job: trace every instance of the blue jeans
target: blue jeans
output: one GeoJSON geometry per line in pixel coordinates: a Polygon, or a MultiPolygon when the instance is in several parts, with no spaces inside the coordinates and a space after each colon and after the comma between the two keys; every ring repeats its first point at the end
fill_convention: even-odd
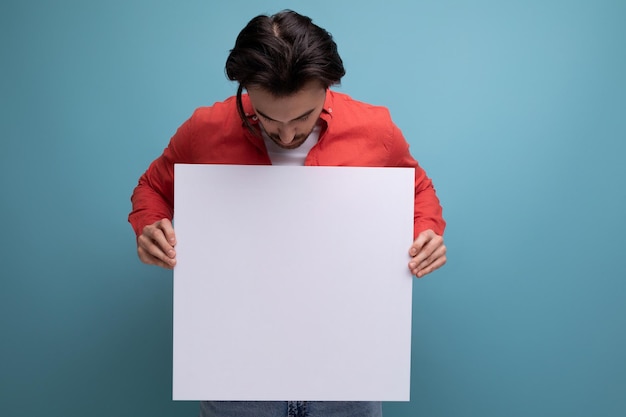
{"type": "Polygon", "coordinates": [[[200,417],[382,417],[382,402],[346,402],[294,401],[284,402],[268,401],[202,401],[200,405],[200,417]]]}

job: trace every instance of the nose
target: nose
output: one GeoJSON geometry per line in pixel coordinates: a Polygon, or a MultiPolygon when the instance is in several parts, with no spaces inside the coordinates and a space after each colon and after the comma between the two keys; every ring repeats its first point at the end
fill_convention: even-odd
{"type": "Polygon", "coordinates": [[[278,132],[280,139],[281,142],[285,144],[289,144],[294,140],[295,136],[295,129],[285,126],[286,127],[281,127],[278,132]]]}

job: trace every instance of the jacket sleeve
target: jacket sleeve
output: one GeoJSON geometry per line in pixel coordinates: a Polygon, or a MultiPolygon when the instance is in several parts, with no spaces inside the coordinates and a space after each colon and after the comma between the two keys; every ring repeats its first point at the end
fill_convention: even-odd
{"type": "Polygon", "coordinates": [[[392,133],[390,150],[391,166],[415,167],[415,173],[414,222],[414,239],[423,231],[431,229],[439,235],[443,235],[445,229],[446,223],[443,217],[443,210],[431,180],[410,153],[408,144],[399,128],[394,124],[392,133]]]}
{"type": "Polygon", "coordinates": [[[174,203],[174,163],[191,163],[193,151],[194,129],[194,116],[193,116],[180,126],[161,155],[152,162],[146,171],[140,178],[131,196],[132,210],[127,217],[137,237],[142,234],[144,227],[164,218],[173,219],[174,203]]]}

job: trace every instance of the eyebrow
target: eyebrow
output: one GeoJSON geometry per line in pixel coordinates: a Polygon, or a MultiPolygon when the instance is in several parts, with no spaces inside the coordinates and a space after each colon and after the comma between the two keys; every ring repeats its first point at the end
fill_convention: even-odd
{"type": "MultiPolygon", "coordinates": [[[[297,117],[287,122],[287,123],[291,122],[296,121],[305,117],[308,116],[315,111],[315,108],[309,110],[297,117]]],[[[266,119],[280,123],[280,121],[273,119],[257,109],[256,112],[261,116],[266,119]]]]}

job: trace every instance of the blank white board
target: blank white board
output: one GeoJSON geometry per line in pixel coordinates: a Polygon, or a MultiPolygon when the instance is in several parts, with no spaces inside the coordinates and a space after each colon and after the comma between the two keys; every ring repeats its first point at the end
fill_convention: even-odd
{"type": "Polygon", "coordinates": [[[177,262],[174,274],[173,398],[177,400],[350,400],[409,401],[410,384],[412,277],[407,267],[413,230],[414,169],[406,168],[307,167],[210,165],[175,165],[175,218],[177,262]]]}

